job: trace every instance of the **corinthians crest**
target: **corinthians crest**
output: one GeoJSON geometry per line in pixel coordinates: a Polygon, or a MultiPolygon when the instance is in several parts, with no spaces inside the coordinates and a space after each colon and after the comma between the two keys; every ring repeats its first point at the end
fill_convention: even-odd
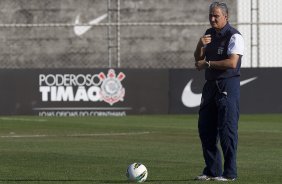
{"type": "Polygon", "coordinates": [[[111,69],[108,72],[107,77],[102,71],[99,75],[99,79],[100,78],[102,82],[100,94],[101,95],[101,99],[110,104],[111,105],[119,101],[123,101],[124,100],[125,90],[122,85],[121,82],[125,77],[125,74],[121,72],[116,76],[115,70],[111,69]]]}

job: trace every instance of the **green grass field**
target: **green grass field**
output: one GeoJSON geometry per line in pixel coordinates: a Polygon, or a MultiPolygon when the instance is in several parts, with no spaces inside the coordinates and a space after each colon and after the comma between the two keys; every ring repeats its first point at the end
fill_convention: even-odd
{"type": "MultiPolygon", "coordinates": [[[[61,183],[65,184],[108,183],[128,183],[125,174],[127,166],[133,162],[141,162],[148,168],[149,176],[145,183],[158,184],[165,184],[204,183],[193,180],[195,176],[201,173],[204,165],[197,129],[197,115],[191,115],[171,116],[167,115],[161,116],[148,116],[102,117],[65,118],[25,117],[0,117],[0,183],[22,184],[47,183],[54,184],[61,183]]],[[[264,183],[278,184],[282,183],[282,114],[278,115],[242,115],[240,120],[239,129],[238,165],[239,179],[233,183],[257,184],[264,183]]],[[[218,183],[211,181],[207,183],[218,183]]]]}

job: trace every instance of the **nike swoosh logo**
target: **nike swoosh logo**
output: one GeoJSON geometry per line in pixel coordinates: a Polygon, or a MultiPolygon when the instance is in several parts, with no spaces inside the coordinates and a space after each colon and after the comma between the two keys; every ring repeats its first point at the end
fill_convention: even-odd
{"type": "Polygon", "coordinates": [[[84,25],[80,26],[79,24],[81,24],[80,21],[80,15],[77,15],[75,22],[74,31],[74,32],[77,36],[81,36],[90,30],[93,26],[94,25],[99,23],[107,17],[107,14],[103,14],[105,15],[102,15],[94,19],[89,22],[88,21],[89,26],[82,26],[84,25]]]}
{"type": "Polygon", "coordinates": [[[259,77],[252,77],[254,78],[247,79],[240,82],[240,86],[242,86],[253,81],[257,79],[259,77]]]}
{"type": "Polygon", "coordinates": [[[193,81],[193,79],[191,79],[187,84],[184,89],[182,95],[182,102],[186,107],[190,107],[190,108],[199,106],[201,101],[202,94],[197,94],[192,92],[191,85],[193,81]]]}
{"type": "MultiPolygon", "coordinates": [[[[191,108],[195,107],[200,106],[201,101],[202,93],[197,94],[192,91],[191,86],[193,79],[191,79],[187,84],[184,89],[182,95],[182,102],[184,105],[185,106],[191,108]]],[[[247,84],[257,79],[259,77],[254,77],[252,78],[251,78],[244,80],[240,82],[240,86],[246,85],[247,84]]]]}

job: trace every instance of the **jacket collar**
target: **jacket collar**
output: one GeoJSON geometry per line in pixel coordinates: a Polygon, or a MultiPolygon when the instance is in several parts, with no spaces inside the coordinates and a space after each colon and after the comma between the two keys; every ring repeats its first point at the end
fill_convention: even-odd
{"type": "Polygon", "coordinates": [[[221,36],[225,35],[225,34],[230,27],[230,25],[228,21],[225,26],[221,29],[219,33],[216,33],[215,28],[214,30],[217,36],[221,37],[221,36]]]}

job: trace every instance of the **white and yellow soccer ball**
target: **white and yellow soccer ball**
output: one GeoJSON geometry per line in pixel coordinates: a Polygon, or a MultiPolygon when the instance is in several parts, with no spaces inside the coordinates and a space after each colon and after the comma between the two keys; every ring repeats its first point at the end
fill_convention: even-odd
{"type": "Polygon", "coordinates": [[[127,169],[126,175],[129,181],[134,182],[136,182],[140,183],[146,181],[148,174],[147,168],[144,165],[140,163],[133,163],[129,165],[127,169]]]}

